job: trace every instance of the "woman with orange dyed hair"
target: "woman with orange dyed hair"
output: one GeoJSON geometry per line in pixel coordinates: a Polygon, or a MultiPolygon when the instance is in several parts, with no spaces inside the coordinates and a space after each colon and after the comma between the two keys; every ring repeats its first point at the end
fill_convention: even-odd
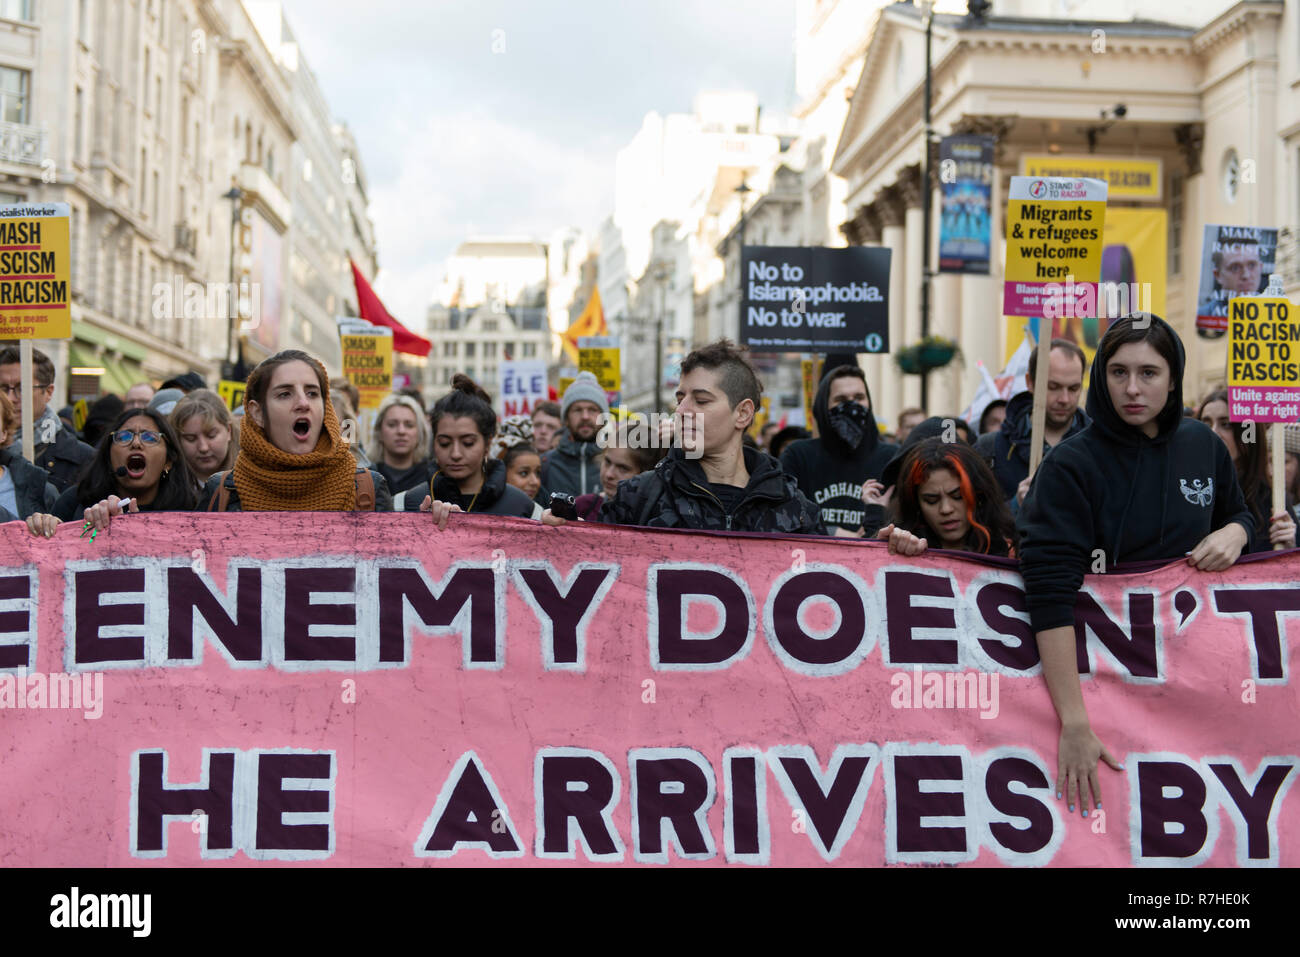
{"type": "Polygon", "coordinates": [[[937,436],[918,443],[903,457],[889,515],[890,523],[879,530],[876,537],[888,542],[891,554],[918,555],[930,547],[965,551],[998,556],[1013,556],[1017,540],[1015,524],[993,472],[973,448],[962,442],[945,442],[937,436]]]}

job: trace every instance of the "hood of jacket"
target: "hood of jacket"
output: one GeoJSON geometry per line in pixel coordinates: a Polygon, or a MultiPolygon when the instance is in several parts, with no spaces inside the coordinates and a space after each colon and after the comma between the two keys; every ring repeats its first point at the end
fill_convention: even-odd
{"type": "Polygon", "coordinates": [[[818,435],[829,451],[838,456],[846,458],[861,456],[868,457],[880,443],[880,434],[873,412],[874,406],[869,387],[865,381],[865,376],[862,380],[867,396],[869,405],[867,412],[867,428],[861,445],[855,450],[849,447],[836,433],[831,425],[829,401],[829,393],[832,381],[829,372],[823,378],[814,399],[813,414],[818,427],[818,435]]]}
{"type": "Polygon", "coordinates": [[[1175,363],[1171,371],[1172,389],[1156,419],[1157,434],[1154,439],[1147,437],[1140,429],[1125,423],[1114,406],[1105,379],[1105,364],[1111,356],[1098,353],[1094,360],[1091,372],[1086,408],[1092,427],[1111,441],[1124,446],[1138,447],[1144,444],[1166,444],[1177,430],[1183,419],[1183,378],[1185,367],[1185,350],[1177,333],[1160,317],[1151,314],[1150,321],[1166,328],[1175,345],[1175,363]]]}

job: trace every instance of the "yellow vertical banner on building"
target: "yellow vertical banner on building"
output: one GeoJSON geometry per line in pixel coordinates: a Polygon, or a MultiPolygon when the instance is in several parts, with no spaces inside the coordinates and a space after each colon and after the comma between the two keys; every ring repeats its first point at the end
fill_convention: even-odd
{"type": "Polygon", "coordinates": [[[0,207],[0,339],[71,339],[70,291],[70,205],[63,203],[28,203],[0,207]]]}
{"type": "Polygon", "coordinates": [[[393,365],[393,342],[391,330],[376,327],[376,332],[356,332],[344,329],[341,333],[343,375],[358,389],[360,410],[376,410],[384,398],[392,391],[393,365]]]}

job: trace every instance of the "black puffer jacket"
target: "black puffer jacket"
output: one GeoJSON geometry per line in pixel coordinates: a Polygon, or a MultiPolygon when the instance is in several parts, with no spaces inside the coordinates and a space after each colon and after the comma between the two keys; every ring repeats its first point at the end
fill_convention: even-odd
{"type": "Polygon", "coordinates": [[[795,480],[784,472],[777,460],[755,449],[745,448],[742,452],[750,479],[737,506],[729,515],[710,488],[699,460],[687,459],[683,450],[675,447],[654,469],[619,482],[616,498],[603,504],[599,517],[601,523],[682,529],[826,535],[818,508],[801,493],[795,480]]]}
{"type": "MultiPolygon", "coordinates": [[[[489,466],[480,492],[464,496],[455,482],[439,471],[432,475],[433,499],[458,506],[465,512],[539,519],[542,509],[522,491],[506,481],[507,470],[503,460],[489,459],[489,466]]],[[[424,482],[408,490],[397,498],[397,511],[418,512],[424,498],[430,495],[430,482],[424,482]]]]}
{"type": "Polygon", "coordinates": [[[8,473],[14,484],[18,514],[14,515],[0,506],[0,522],[24,520],[32,513],[51,513],[58,497],[58,491],[49,481],[45,470],[28,462],[10,449],[0,449],[0,467],[8,473]]]}
{"type": "Polygon", "coordinates": [[[861,526],[869,537],[884,523],[884,511],[878,506],[866,506],[861,497],[861,486],[869,479],[879,479],[882,470],[898,450],[898,446],[883,443],[872,412],[868,409],[866,413],[867,428],[861,443],[855,450],[836,434],[832,424],[829,403],[831,381],[829,374],[821,383],[814,400],[813,411],[820,437],[794,441],[783,451],[780,462],[783,470],[795,479],[804,496],[819,506],[823,523],[830,530],[836,527],[855,533],[861,526]]]}
{"type": "MultiPolygon", "coordinates": [[[[225,475],[225,484],[229,492],[229,499],[225,511],[242,511],[239,494],[235,485],[233,469],[223,473],[219,472],[210,477],[199,496],[198,511],[207,511],[211,506],[215,508],[214,501],[220,493],[221,476],[225,475]]],[[[375,502],[373,511],[379,512],[393,511],[393,501],[384,476],[376,471],[356,468],[357,476],[368,470],[374,486],[375,502]]]]}

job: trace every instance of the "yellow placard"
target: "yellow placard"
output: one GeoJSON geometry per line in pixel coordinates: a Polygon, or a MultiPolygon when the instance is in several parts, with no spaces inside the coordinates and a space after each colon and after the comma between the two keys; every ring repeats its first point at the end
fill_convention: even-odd
{"type": "Polygon", "coordinates": [[[61,203],[0,206],[0,339],[71,339],[70,291],[70,205],[61,203]]]}
{"type": "MultiPolygon", "coordinates": [[[[1268,413],[1276,403],[1268,398],[1269,392],[1300,389],[1300,313],[1291,317],[1292,305],[1283,297],[1239,296],[1229,301],[1228,328],[1228,385],[1231,389],[1243,387],[1259,393],[1252,409],[1230,416],[1235,420],[1292,421],[1297,417],[1276,418],[1268,413]]],[[[1286,405],[1295,400],[1288,396],[1286,405]]]]}
{"type": "Polygon", "coordinates": [[[246,383],[232,380],[219,380],[217,392],[232,412],[242,406],[246,389],[246,383]]]}
{"type": "Polygon", "coordinates": [[[818,379],[819,367],[821,360],[816,358],[806,358],[801,360],[801,368],[803,403],[805,419],[805,427],[814,434],[818,434],[813,411],[813,407],[818,385],[818,379]]]}
{"type": "Polygon", "coordinates": [[[342,367],[345,377],[358,388],[360,410],[377,409],[384,397],[392,391],[393,359],[393,340],[391,335],[376,335],[343,333],[341,337],[342,345],[342,367]]]}
{"type": "Polygon", "coordinates": [[[757,411],[748,432],[751,436],[757,439],[768,419],[770,415],[771,404],[771,400],[769,396],[764,395],[761,399],[761,406],[757,411]]]}
{"type": "Polygon", "coordinates": [[[558,382],[558,393],[561,398],[563,397],[564,393],[575,380],[577,377],[572,377],[560,376],[558,382]]]}
{"type": "Polygon", "coordinates": [[[578,352],[579,358],[578,366],[580,371],[591,371],[596,378],[602,389],[608,392],[619,392],[621,387],[620,348],[580,348],[578,352]]]}
{"type": "Polygon", "coordinates": [[[1162,161],[1091,155],[1087,156],[1074,156],[1027,154],[1022,157],[1022,175],[1040,177],[1091,178],[1107,182],[1109,197],[1113,199],[1148,200],[1159,201],[1162,196],[1162,161]]]}
{"type": "Polygon", "coordinates": [[[88,415],[89,407],[88,400],[83,398],[74,403],[72,409],[73,430],[79,433],[83,430],[88,415]]]}

